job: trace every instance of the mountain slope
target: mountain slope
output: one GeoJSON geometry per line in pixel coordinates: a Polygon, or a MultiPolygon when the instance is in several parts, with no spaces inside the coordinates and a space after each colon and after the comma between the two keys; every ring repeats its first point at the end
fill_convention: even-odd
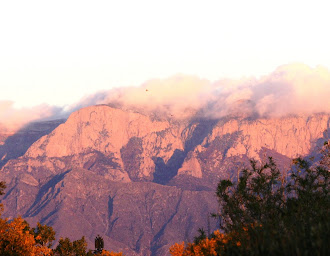
{"type": "Polygon", "coordinates": [[[17,131],[12,131],[0,126],[0,168],[6,164],[8,160],[16,158],[20,156],[24,155],[28,148],[36,141],[43,136],[49,134],[53,130],[59,125],[65,121],[63,118],[58,120],[33,122],[23,127],[17,131]]]}

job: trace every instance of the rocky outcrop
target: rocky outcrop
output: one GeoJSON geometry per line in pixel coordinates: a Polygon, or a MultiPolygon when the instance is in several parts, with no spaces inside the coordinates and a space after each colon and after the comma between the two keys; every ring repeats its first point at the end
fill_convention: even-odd
{"type": "Polygon", "coordinates": [[[202,142],[185,160],[178,174],[185,173],[189,173],[194,176],[198,177],[219,171],[225,166],[226,171],[230,170],[228,164],[232,164],[233,162],[242,163],[246,162],[246,158],[254,158],[258,160],[265,159],[264,154],[267,150],[267,154],[275,156],[283,162],[287,162],[284,158],[292,158],[300,156],[305,156],[318,147],[326,140],[330,137],[330,120],[329,115],[319,114],[320,115],[265,119],[258,119],[254,120],[244,119],[238,119],[220,120],[209,135],[202,142]],[[231,163],[228,163],[229,158],[231,163]],[[199,171],[202,170],[202,175],[199,171]]]}

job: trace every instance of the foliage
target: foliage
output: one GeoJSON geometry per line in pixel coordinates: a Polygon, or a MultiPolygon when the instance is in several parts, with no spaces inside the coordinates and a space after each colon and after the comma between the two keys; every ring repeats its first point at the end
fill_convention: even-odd
{"type": "Polygon", "coordinates": [[[101,250],[103,251],[99,254],[95,254],[95,255],[108,256],[123,256],[123,254],[122,253],[118,253],[110,252],[106,250],[101,250]]]}
{"type": "Polygon", "coordinates": [[[72,244],[73,246],[73,251],[75,254],[76,255],[86,255],[87,245],[87,243],[84,236],[80,239],[75,241],[74,240],[72,244]]]}
{"type": "Polygon", "coordinates": [[[27,226],[25,221],[21,217],[19,217],[10,222],[4,219],[0,219],[0,255],[20,255],[24,256],[24,255],[28,256],[41,255],[51,255],[51,249],[36,242],[33,235],[26,229],[27,226]]]}
{"type": "Polygon", "coordinates": [[[271,222],[277,216],[282,214],[282,210],[284,203],[284,189],[281,183],[280,177],[280,173],[271,157],[268,163],[258,167],[256,161],[252,160],[251,161],[252,170],[244,169],[237,185],[233,184],[230,180],[222,180],[219,184],[216,192],[221,209],[221,216],[222,222],[219,227],[226,232],[241,230],[245,227],[257,224],[261,224],[271,222]]]}
{"type": "MultiPolygon", "coordinates": [[[[5,182],[1,181],[0,184],[0,196],[3,195],[4,195],[4,191],[6,187],[5,182]]],[[[1,215],[1,214],[3,210],[3,206],[0,202],[0,217],[1,215]]]]}
{"type": "Polygon", "coordinates": [[[54,255],[65,256],[72,256],[70,255],[79,256],[84,256],[89,254],[86,252],[87,248],[87,243],[84,236],[81,239],[71,242],[69,238],[60,238],[59,242],[57,246],[54,251],[54,255]]]}
{"type": "Polygon", "coordinates": [[[42,224],[38,222],[37,225],[37,227],[31,230],[32,234],[33,234],[35,239],[37,243],[43,246],[48,246],[46,247],[51,248],[52,244],[55,239],[55,232],[52,227],[46,225],[42,225],[42,224]]]}
{"type": "Polygon", "coordinates": [[[0,196],[3,195],[4,195],[4,190],[6,187],[5,182],[1,181],[0,184],[0,196]]]}
{"type": "Polygon", "coordinates": [[[175,244],[170,249],[171,255],[328,255],[329,249],[330,226],[329,169],[329,144],[325,144],[322,150],[322,157],[319,165],[313,166],[307,161],[300,158],[295,159],[288,177],[282,177],[272,158],[266,163],[259,166],[256,161],[251,160],[251,169],[243,170],[238,182],[234,183],[229,180],[222,180],[218,185],[216,193],[221,211],[215,215],[221,218],[220,228],[225,234],[221,234],[218,230],[209,237],[205,237],[205,233],[201,232],[199,237],[195,239],[195,242],[186,246],[182,244],[175,244]]]}
{"type": "MultiPolygon", "coordinates": [[[[87,253],[87,243],[84,236],[81,239],[71,242],[69,238],[60,238],[59,243],[54,251],[54,255],[57,256],[86,256],[95,255],[116,256],[122,256],[122,253],[118,253],[110,252],[103,250],[99,251],[95,250],[94,253],[90,250],[87,253]]],[[[101,236],[97,236],[96,238],[100,237],[101,236]]]]}
{"type": "Polygon", "coordinates": [[[222,233],[218,230],[213,233],[211,237],[207,237],[203,239],[198,239],[197,241],[196,239],[194,243],[188,243],[186,247],[185,246],[184,241],[180,244],[177,243],[170,247],[170,252],[172,256],[187,256],[191,255],[200,256],[210,256],[214,255],[214,256],[218,255],[219,247],[219,246],[224,247],[221,245],[227,244],[231,237],[222,233]]]}

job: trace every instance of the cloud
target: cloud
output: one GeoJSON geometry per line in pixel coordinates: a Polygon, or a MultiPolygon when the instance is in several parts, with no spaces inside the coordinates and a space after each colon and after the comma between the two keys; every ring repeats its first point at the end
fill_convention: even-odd
{"type": "Polygon", "coordinates": [[[178,75],[165,79],[155,79],[148,81],[139,87],[132,87],[120,88],[109,91],[107,97],[100,103],[111,104],[127,109],[132,109],[141,112],[154,115],[171,117],[172,116],[182,119],[186,118],[197,113],[202,106],[203,102],[201,99],[205,97],[205,92],[209,91],[211,84],[206,80],[193,76],[178,75]]]}
{"type": "Polygon", "coordinates": [[[322,66],[312,68],[306,65],[297,63],[278,67],[273,73],[258,79],[252,77],[239,80],[224,79],[213,82],[193,76],[178,75],[165,79],[157,79],[151,80],[138,87],[119,88],[106,92],[102,97],[98,96],[94,104],[108,104],[122,108],[131,109],[148,114],[154,114],[159,116],[172,117],[179,119],[194,117],[217,118],[232,114],[251,115],[257,115],[263,117],[277,117],[289,115],[305,115],[322,112],[330,112],[330,71],[322,66]]]}
{"type": "Polygon", "coordinates": [[[14,102],[10,101],[0,101],[0,129],[5,130],[12,132],[16,131],[22,127],[26,124],[32,121],[52,119],[59,117],[63,109],[45,104],[29,108],[14,108],[14,102]]]}
{"type": "Polygon", "coordinates": [[[322,112],[330,113],[330,70],[320,66],[314,68],[298,63],[278,67],[273,73],[257,79],[253,77],[238,80],[224,79],[213,82],[193,76],[177,75],[164,79],[152,79],[137,87],[124,87],[96,93],[85,97],[78,102],[64,109],[44,104],[36,107],[16,109],[11,101],[0,101],[0,122],[11,129],[16,129],[31,121],[37,120],[62,118],[67,116],[72,112],[86,106],[101,104],[107,104],[114,107],[131,110],[161,118],[181,119],[196,118],[219,118],[229,115],[251,115],[263,117],[279,117],[289,115],[307,115],[322,112]]]}
{"type": "Polygon", "coordinates": [[[271,74],[261,79],[254,87],[254,94],[251,99],[252,101],[256,102],[256,110],[260,115],[283,116],[291,114],[295,114],[299,115],[304,114],[310,114],[322,112],[330,112],[330,71],[327,69],[321,66],[314,68],[301,64],[292,64],[279,67],[271,74]]]}

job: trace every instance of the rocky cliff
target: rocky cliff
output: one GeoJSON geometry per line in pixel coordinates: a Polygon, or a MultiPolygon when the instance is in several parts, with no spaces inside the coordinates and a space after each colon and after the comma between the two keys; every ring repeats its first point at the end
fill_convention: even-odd
{"type": "Polygon", "coordinates": [[[262,161],[268,156],[273,156],[285,172],[292,157],[309,154],[330,136],[330,114],[321,114],[307,116],[261,119],[246,117],[228,117],[217,120],[190,120],[182,121],[154,119],[144,115],[100,105],[84,108],[72,114],[66,121],[31,145],[24,155],[10,161],[1,168],[0,180],[5,180],[8,186],[3,202],[5,206],[5,216],[12,217],[19,214],[33,223],[39,220],[55,227],[58,236],[68,236],[75,240],[85,234],[90,243],[97,234],[101,234],[105,239],[107,248],[114,250],[122,250],[129,255],[165,255],[170,244],[184,240],[191,240],[197,233],[198,228],[212,229],[216,227],[216,220],[207,225],[208,214],[217,211],[217,204],[214,192],[216,185],[220,178],[236,179],[238,170],[247,165],[248,159],[252,157],[262,161]]]}

